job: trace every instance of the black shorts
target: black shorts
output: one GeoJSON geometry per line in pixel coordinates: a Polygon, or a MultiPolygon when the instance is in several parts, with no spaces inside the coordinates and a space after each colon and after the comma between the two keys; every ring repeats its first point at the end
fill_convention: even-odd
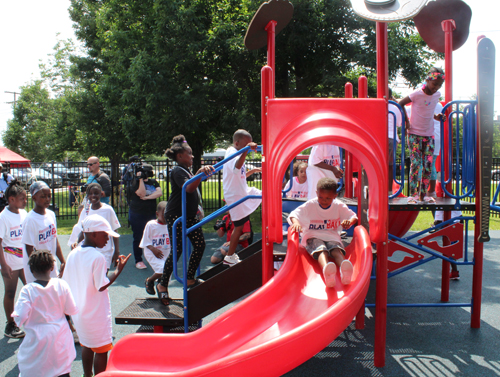
{"type": "Polygon", "coordinates": [[[242,226],[248,221],[250,220],[250,215],[247,216],[239,220],[235,221],[233,221],[233,223],[235,227],[242,226]]]}

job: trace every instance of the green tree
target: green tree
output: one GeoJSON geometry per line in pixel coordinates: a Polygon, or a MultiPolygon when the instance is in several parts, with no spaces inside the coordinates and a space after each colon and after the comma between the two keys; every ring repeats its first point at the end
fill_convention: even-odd
{"type": "Polygon", "coordinates": [[[51,98],[48,90],[44,88],[42,80],[38,80],[30,84],[21,88],[21,93],[14,109],[14,118],[8,121],[7,125],[7,129],[3,135],[3,142],[6,147],[34,161],[47,161],[53,159],[61,159],[64,152],[57,146],[57,140],[56,131],[60,106],[60,102],[51,98]]]}

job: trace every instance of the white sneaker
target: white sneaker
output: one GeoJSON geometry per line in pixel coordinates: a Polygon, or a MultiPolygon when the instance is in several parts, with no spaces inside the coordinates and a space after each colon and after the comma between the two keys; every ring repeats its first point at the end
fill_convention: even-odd
{"type": "Polygon", "coordinates": [[[342,284],[347,285],[351,283],[352,276],[353,272],[353,267],[352,263],[348,260],[344,260],[341,265],[340,267],[340,271],[341,279],[342,284]]]}
{"type": "Polygon", "coordinates": [[[141,261],[136,263],[136,268],[139,269],[145,269],[148,267],[141,261]]]}
{"type": "Polygon", "coordinates": [[[335,286],[336,281],[335,277],[336,279],[337,268],[335,264],[331,262],[330,262],[324,267],[323,272],[323,274],[325,279],[325,283],[327,287],[331,288],[335,286]]]}
{"type": "Polygon", "coordinates": [[[234,254],[232,255],[226,255],[224,258],[223,263],[224,265],[233,266],[241,262],[240,261],[238,254],[234,254]]]}

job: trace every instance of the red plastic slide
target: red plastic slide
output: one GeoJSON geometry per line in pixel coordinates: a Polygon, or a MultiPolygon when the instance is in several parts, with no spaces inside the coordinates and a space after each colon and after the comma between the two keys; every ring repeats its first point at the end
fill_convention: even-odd
{"type": "Polygon", "coordinates": [[[363,227],[359,226],[355,228],[353,241],[347,249],[348,256],[354,266],[353,282],[347,286],[342,285],[338,277],[336,288],[326,288],[317,263],[313,261],[303,248],[299,248],[297,233],[289,234],[287,257],[279,273],[251,296],[199,330],[188,334],[132,334],[121,339],[111,352],[106,372],[99,376],[254,376],[278,376],[291,370],[315,355],[335,339],[351,322],[363,303],[368,289],[372,264],[372,250],[369,236],[363,227]]]}

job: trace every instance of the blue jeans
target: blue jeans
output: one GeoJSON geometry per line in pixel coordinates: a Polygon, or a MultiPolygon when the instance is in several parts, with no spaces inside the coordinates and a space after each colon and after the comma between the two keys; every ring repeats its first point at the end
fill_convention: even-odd
{"type": "Polygon", "coordinates": [[[156,213],[154,212],[151,214],[132,212],[134,211],[129,210],[129,215],[128,219],[132,229],[133,235],[133,251],[134,255],[135,263],[142,262],[142,249],[139,247],[141,239],[142,239],[144,230],[148,221],[156,219],[156,213]]]}

